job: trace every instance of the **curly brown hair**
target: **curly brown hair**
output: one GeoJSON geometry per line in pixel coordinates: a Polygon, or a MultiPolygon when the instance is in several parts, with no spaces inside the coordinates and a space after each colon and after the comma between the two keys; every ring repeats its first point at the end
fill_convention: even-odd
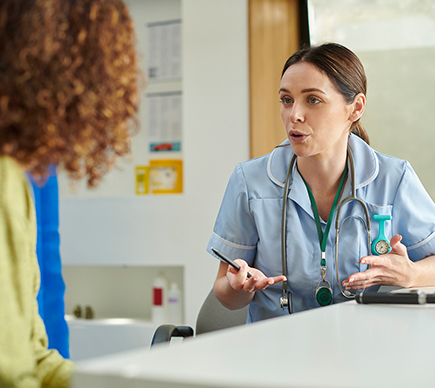
{"type": "Polygon", "coordinates": [[[130,153],[130,138],[137,123],[139,70],[134,46],[136,42],[134,27],[125,4],[120,0],[0,0],[0,154],[12,156],[37,179],[45,178],[50,164],[64,168],[72,179],[79,179],[86,175],[89,186],[95,186],[112,165],[117,157],[130,153]]]}

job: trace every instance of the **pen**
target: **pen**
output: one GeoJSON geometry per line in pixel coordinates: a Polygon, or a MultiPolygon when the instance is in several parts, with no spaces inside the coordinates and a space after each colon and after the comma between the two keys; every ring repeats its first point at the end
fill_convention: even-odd
{"type": "MultiPolygon", "coordinates": [[[[240,266],[232,260],[226,256],[222,253],[212,247],[211,249],[221,260],[230,265],[237,270],[240,270],[240,266]]],[[[247,276],[249,278],[252,276],[248,271],[247,276]]]]}
{"type": "Polygon", "coordinates": [[[427,294],[421,291],[404,293],[389,293],[367,292],[362,292],[355,294],[355,298],[358,303],[365,304],[377,303],[388,304],[418,304],[422,305],[428,303],[435,303],[435,294],[427,294]]]}

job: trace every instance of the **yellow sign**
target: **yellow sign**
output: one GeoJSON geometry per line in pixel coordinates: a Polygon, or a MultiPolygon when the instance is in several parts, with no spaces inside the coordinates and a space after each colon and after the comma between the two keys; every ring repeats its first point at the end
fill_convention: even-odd
{"type": "Polygon", "coordinates": [[[157,159],[153,160],[150,160],[150,192],[153,194],[174,194],[183,192],[183,161],[179,159],[157,159]]]}
{"type": "Polygon", "coordinates": [[[144,195],[149,193],[149,185],[150,167],[148,166],[136,166],[136,194],[139,195],[144,195]]]}

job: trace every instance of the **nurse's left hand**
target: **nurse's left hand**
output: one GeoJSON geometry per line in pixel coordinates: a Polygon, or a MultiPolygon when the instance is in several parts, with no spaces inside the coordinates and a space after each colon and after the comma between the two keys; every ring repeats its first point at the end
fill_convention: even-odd
{"type": "Polygon", "coordinates": [[[364,271],[353,274],[341,284],[348,290],[355,290],[364,289],[376,285],[391,285],[395,286],[408,287],[412,285],[414,276],[414,263],[409,259],[406,248],[401,242],[402,236],[396,235],[391,238],[390,243],[392,249],[390,253],[377,256],[366,256],[360,259],[360,264],[367,264],[371,267],[364,271]]]}

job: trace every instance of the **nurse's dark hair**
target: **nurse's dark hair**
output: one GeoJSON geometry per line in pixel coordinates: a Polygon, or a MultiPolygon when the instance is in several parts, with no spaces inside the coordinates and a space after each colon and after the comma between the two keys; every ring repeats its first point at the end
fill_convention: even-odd
{"type": "MultiPolygon", "coordinates": [[[[367,84],[364,68],[360,60],[352,51],[341,45],[336,43],[326,43],[321,45],[301,49],[290,57],[287,61],[282,72],[282,76],[289,67],[300,62],[305,62],[314,65],[317,69],[326,74],[336,88],[338,92],[342,94],[348,104],[353,102],[358,93],[362,93],[366,96],[367,84]]],[[[351,132],[358,136],[369,145],[369,136],[359,120],[352,123],[351,132]]]]}

